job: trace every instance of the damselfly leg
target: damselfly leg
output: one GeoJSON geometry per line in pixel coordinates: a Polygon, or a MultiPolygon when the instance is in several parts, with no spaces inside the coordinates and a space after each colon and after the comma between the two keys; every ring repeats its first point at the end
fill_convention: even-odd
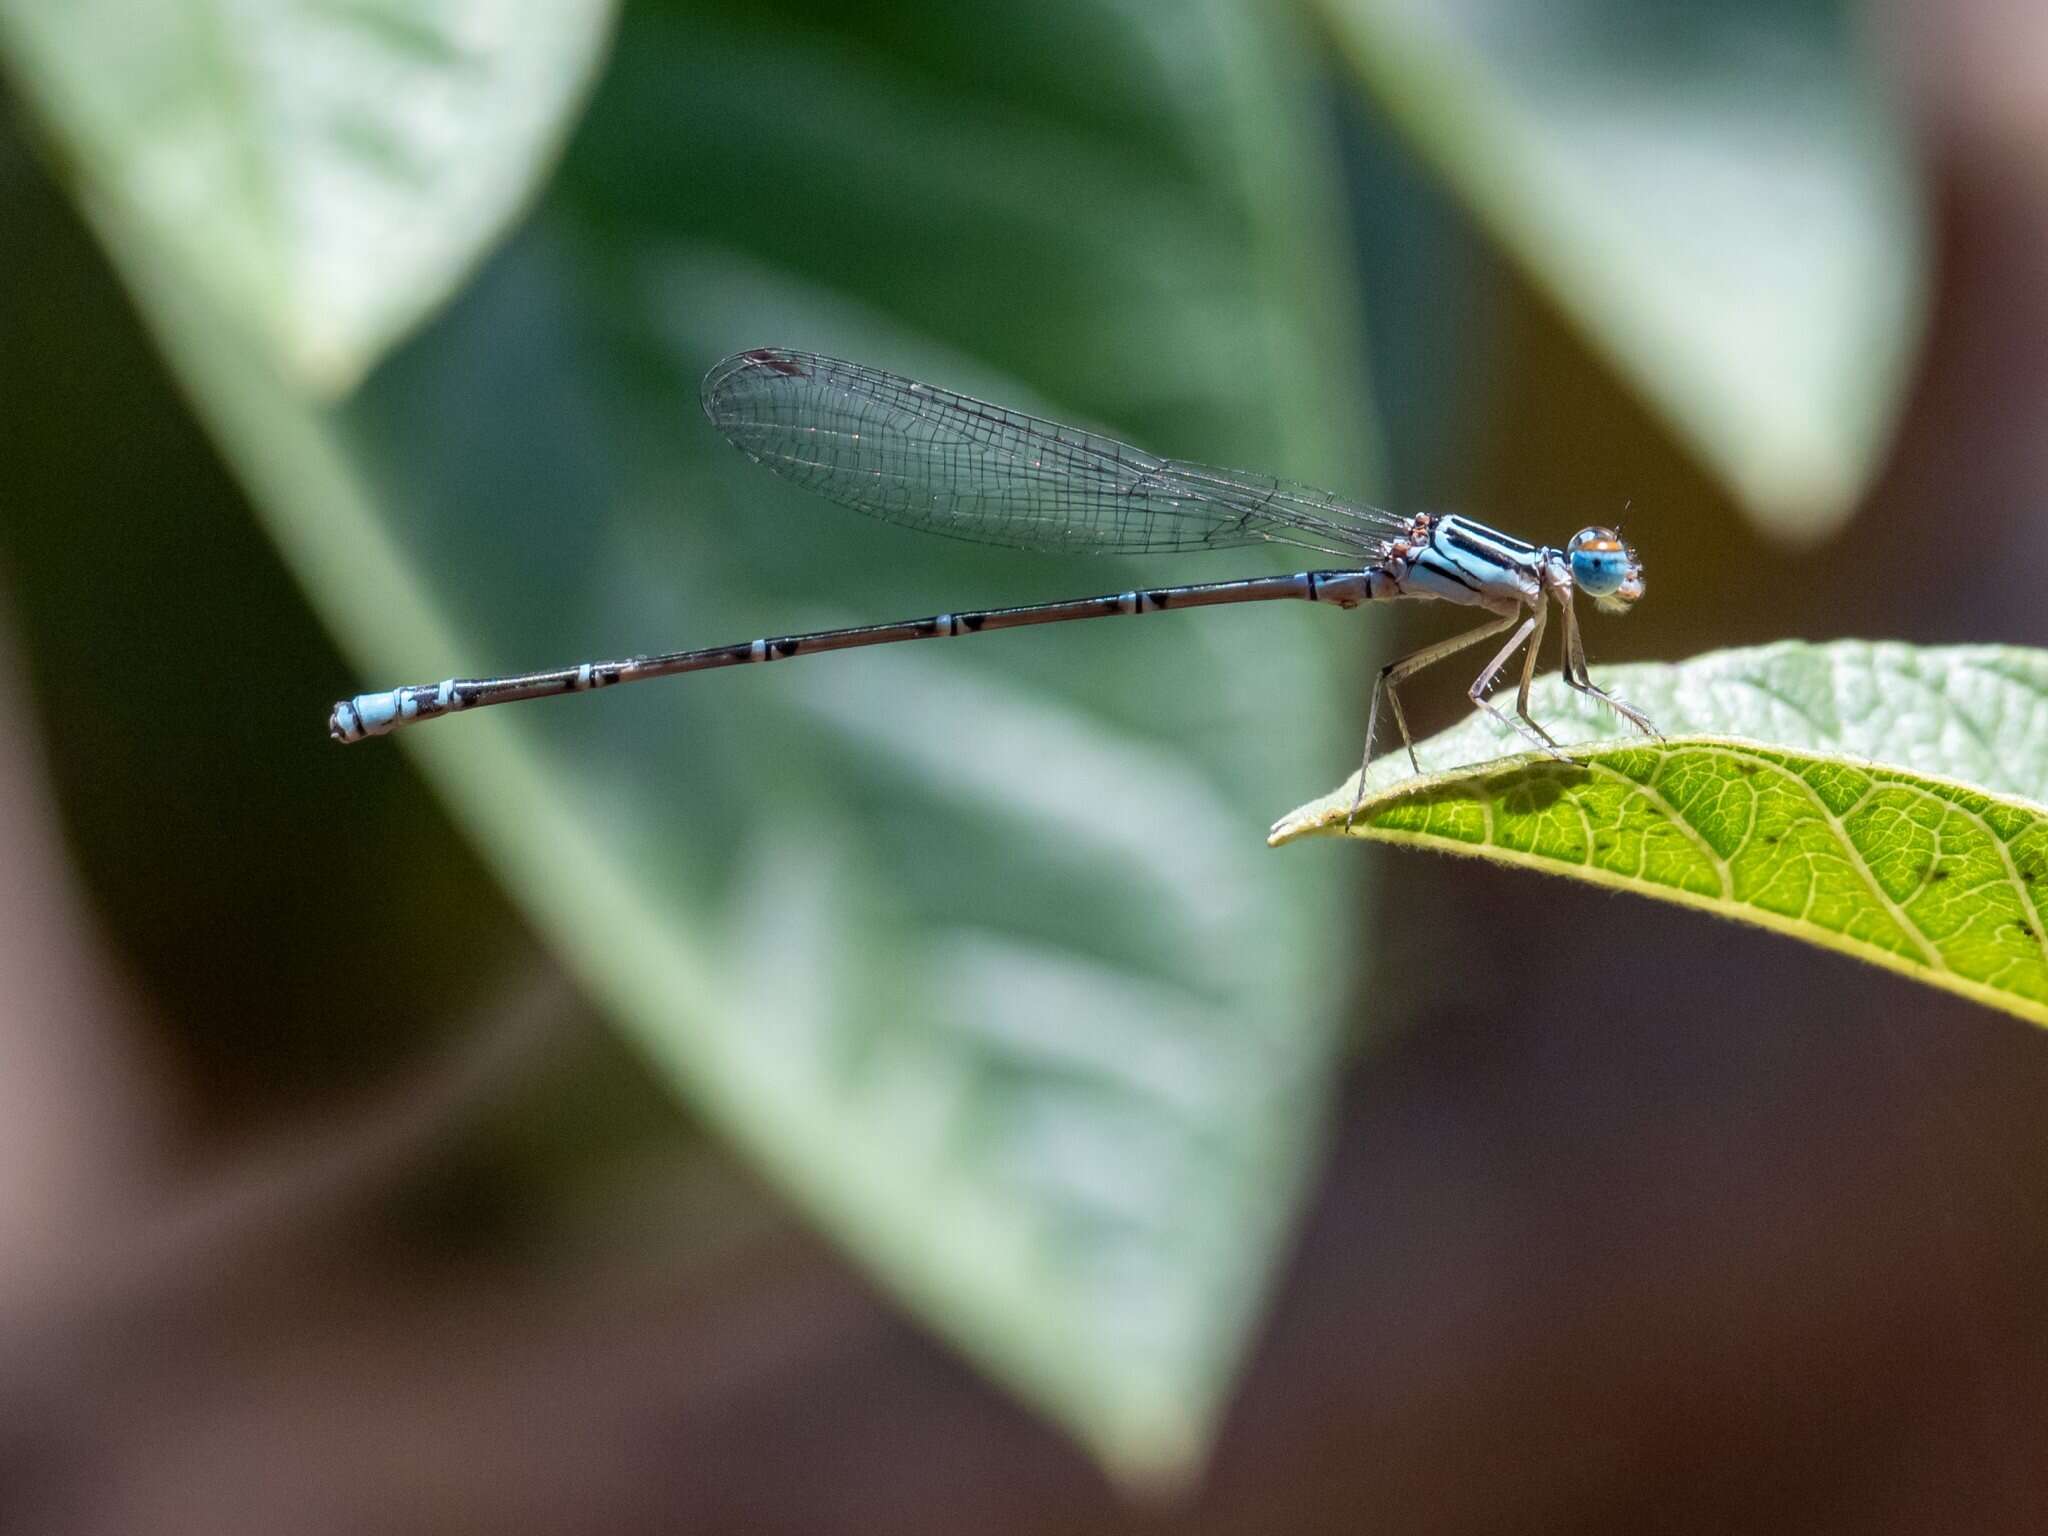
{"type": "Polygon", "coordinates": [[[1555,591],[1547,590],[1527,613],[1507,613],[1498,620],[1413,653],[1380,669],[1369,710],[1366,745],[1352,802],[1344,822],[1348,831],[1362,806],[1375,740],[1378,709],[1383,695],[1399,729],[1413,770],[1421,771],[1397,692],[1400,682],[1431,665],[1511,628],[1513,632],[1468,689],[1470,703],[1553,757],[1565,757],[1558,742],[1530,711],[1530,694],[1547,627],[1550,602],[1557,602],[1563,614],[1565,662],[1562,675],[1569,685],[1596,698],[1632,724],[1652,735],[1656,734],[1643,713],[1589,682],[1568,587],[1555,591]],[[1508,715],[1488,697],[1505,667],[1525,646],[1514,716],[1508,715]]]}
{"type": "MultiPolygon", "coordinates": [[[[1539,605],[1535,615],[1535,622],[1522,669],[1517,696],[1516,710],[1519,717],[1542,736],[1545,742],[1555,749],[1556,743],[1530,713],[1529,706],[1531,687],[1546,630],[1549,604],[1545,602],[1539,605]]],[[[1562,600],[1568,604],[1570,600],[1568,592],[1562,600]]]]}
{"type": "Polygon", "coordinates": [[[1624,700],[1593,683],[1590,677],[1575,613],[1568,602],[1563,605],[1565,657],[1561,675],[1568,686],[1597,700],[1649,737],[1662,740],[1661,736],[1646,714],[1624,700]]]}
{"type": "Polygon", "coordinates": [[[1491,622],[1412,653],[1380,668],[1369,707],[1365,745],[1354,800],[1346,819],[1347,830],[1363,801],[1366,775],[1373,757],[1379,707],[1384,698],[1393,716],[1414,772],[1421,773],[1411,734],[1398,697],[1398,686],[1403,680],[1421,670],[1497,635],[1516,624],[1516,613],[1511,612],[1491,622]]]}
{"type": "Polygon", "coordinates": [[[1540,748],[1555,753],[1559,750],[1555,739],[1527,713],[1527,681],[1542,637],[1548,600],[1538,604],[1468,689],[1468,697],[1475,706],[1512,731],[1519,731],[1540,748]],[[1488,696],[1500,673],[1525,642],[1529,648],[1530,663],[1524,667],[1524,681],[1517,705],[1518,719],[1510,717],[1493,704],[1488,696]]]}

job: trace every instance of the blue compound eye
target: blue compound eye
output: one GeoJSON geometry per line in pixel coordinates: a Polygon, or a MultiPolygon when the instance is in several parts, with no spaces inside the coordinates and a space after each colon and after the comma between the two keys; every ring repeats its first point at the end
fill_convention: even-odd
{"type": "Polygon", "coordinates": [[[1635,553],[1613,529],[1591,526],[1572,537],[1566,551],[1577,589],[1598,601],[1601,607],[1609,611],[1624,610],[1643,594],[1642,570],[1635,553]]]}

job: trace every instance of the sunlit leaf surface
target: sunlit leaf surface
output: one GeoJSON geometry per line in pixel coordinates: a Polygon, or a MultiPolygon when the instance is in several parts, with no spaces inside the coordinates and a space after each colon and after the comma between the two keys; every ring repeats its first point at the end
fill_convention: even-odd
{"type": "MultiPolygon", "coordinates": [[[[1670,738],[1572,747],[1569,762],[1528,755],[1402,779],[1404,764],[1378,763],[1351,835],[1487,857],[1695,906],[1849,953],[2045,1024],[2048,1013],[2048,652],[1988,647],[1932,649],[1844,642],[1827,646],[1787,645],[1709,656],[1676,666],[1615,667],[1604,681],[1651,712],[1670,738]]],[[[1474,720],[1422,746],[1425,768],[1487,758],[1502,746],[1497,726],[1474,720]]],[[[1571,742],[1611,732],[1553,677],[1538,691],[1537,715],[1571,742]]],[[[1345,831],[1356,782],[1282,820],[1274,842],[1345,831]]]]}
{"type": "Polygon", "coordinates": [[[1374,95],[1501,241],[1556,297],[1763,525],[1789,538],[1819,539],[1845,517],[1883,452],[1920,331],[1925,242],[1902,113],[1889,102],[1856,5],[1844,0],[1681,0],[1644,6],[1632,0],[1319,0],[1320,8],[1374,95]]]}

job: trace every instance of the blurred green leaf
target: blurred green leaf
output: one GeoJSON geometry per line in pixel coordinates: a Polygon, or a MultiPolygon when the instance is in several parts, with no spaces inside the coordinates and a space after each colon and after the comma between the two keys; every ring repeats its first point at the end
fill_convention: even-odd
{"type": "MultiPolygon", "coordinates": [[[[1701,908],[1845,952],[2048,1025],[2048,730],[2048,652],[1996,647],[1931,648],[1843,641],[1823,647],[1793,643],[1706,656],[1684,664],[1618,666],[1600,680],[1648,710],[1669,739],[1573,747],[1569,763],[1534,754],[1403,779],[1395,762],[1379,762],[1351,835],[1487,857],[1701,908]]],[[[1612,720],[1553,676],[1540,685],[1532,710],[1563,740],[1579,742],[1611,732],[1612,720]]],[[[1344,832],[1356,780],[1276,825],[1273,842],[1344,832]]],[[[1497,751],[1501,729],[1481,716],[1440,735],[1419,749],[1428,762],[1465,762],[1497,751]]]]}
{"type": "Polygon", "coordinates": [[[1922,325],[1925,240],[1904,123],[1888,102],[1852,0],[1558,0],[1319,0],[1322,13],[1378,100],[1502,242],[1588,332],[1765,528],[1787,539],[1818,540],[1840,524],[1883,456],[1922,325]]]}
{"type": "Polygon", "coordinates": [[[14,77],[72,161],[86,194],[104,199],[149,236],[155,261],[177,261],[239,322],[265,339],[294,383],[331,396],[349,390],[388,348],[454,292],[524,207],[552,165],[599,62],[611,27],[612,0],[313,0],[235,5],[210,0],[0,0],[0,38],[14,77]]]}
{"type": "MultiPolygon", "coordinates": [[[[1330,614],[1267,611],[913,646],[485,712],[423,728],[409,745],[537,922],[686,1097],[928,1320],[1136,1481],[1184,1475],[1205,1444],[1319,1140],[1343,989],[1327,967],[1352,919],[1334,868],[1305,876],[1265,858],[1252,829],[1281,786],[1348,751],[1330,614]]],[[[1312,72],[1296,38],[1256,5],[1071,1],[991,12],[932,4],[813,10],[791,5],[629,9],[614,66],[539,216],[447,314],[333,412],[297,403],[117,204],[94,209],[128,279],[318,604],[377,685],[1129,585],[1120,562],[1021,558],[875,527],[786,488],[727,448],[696,410],[697,377],[722,352],[771,342],[815,347],[1132,431],[1155,443],[1355,487],[1364,403],[1352,374],[1343,252],[1321,217],[1334,179],[1312,125],[1291,115],[1312,72]]],[[[365,1007],[404,1008],[403,978],[365,977],[365,1007]]],[[[316,732],[330,691],[311,680],[296,707],[316,732]]],[[[346,827],[310,859],[348,858],[346,827]]]]}

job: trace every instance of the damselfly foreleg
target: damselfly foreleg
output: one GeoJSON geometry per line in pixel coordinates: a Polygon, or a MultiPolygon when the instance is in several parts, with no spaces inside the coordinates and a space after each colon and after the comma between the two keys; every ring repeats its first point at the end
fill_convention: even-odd
{"type": "Polygon", "coordinates": [[[1538,604],[1534,615],[1535,623],[1529,639],[1517,695],[1516,711],[1520,718],[1554,748],[1557,744],[1534,718],[1529,709],[1531,687],[1546,631],[1549,602],[1547,595],[1546,600],[1538,604]]]}

